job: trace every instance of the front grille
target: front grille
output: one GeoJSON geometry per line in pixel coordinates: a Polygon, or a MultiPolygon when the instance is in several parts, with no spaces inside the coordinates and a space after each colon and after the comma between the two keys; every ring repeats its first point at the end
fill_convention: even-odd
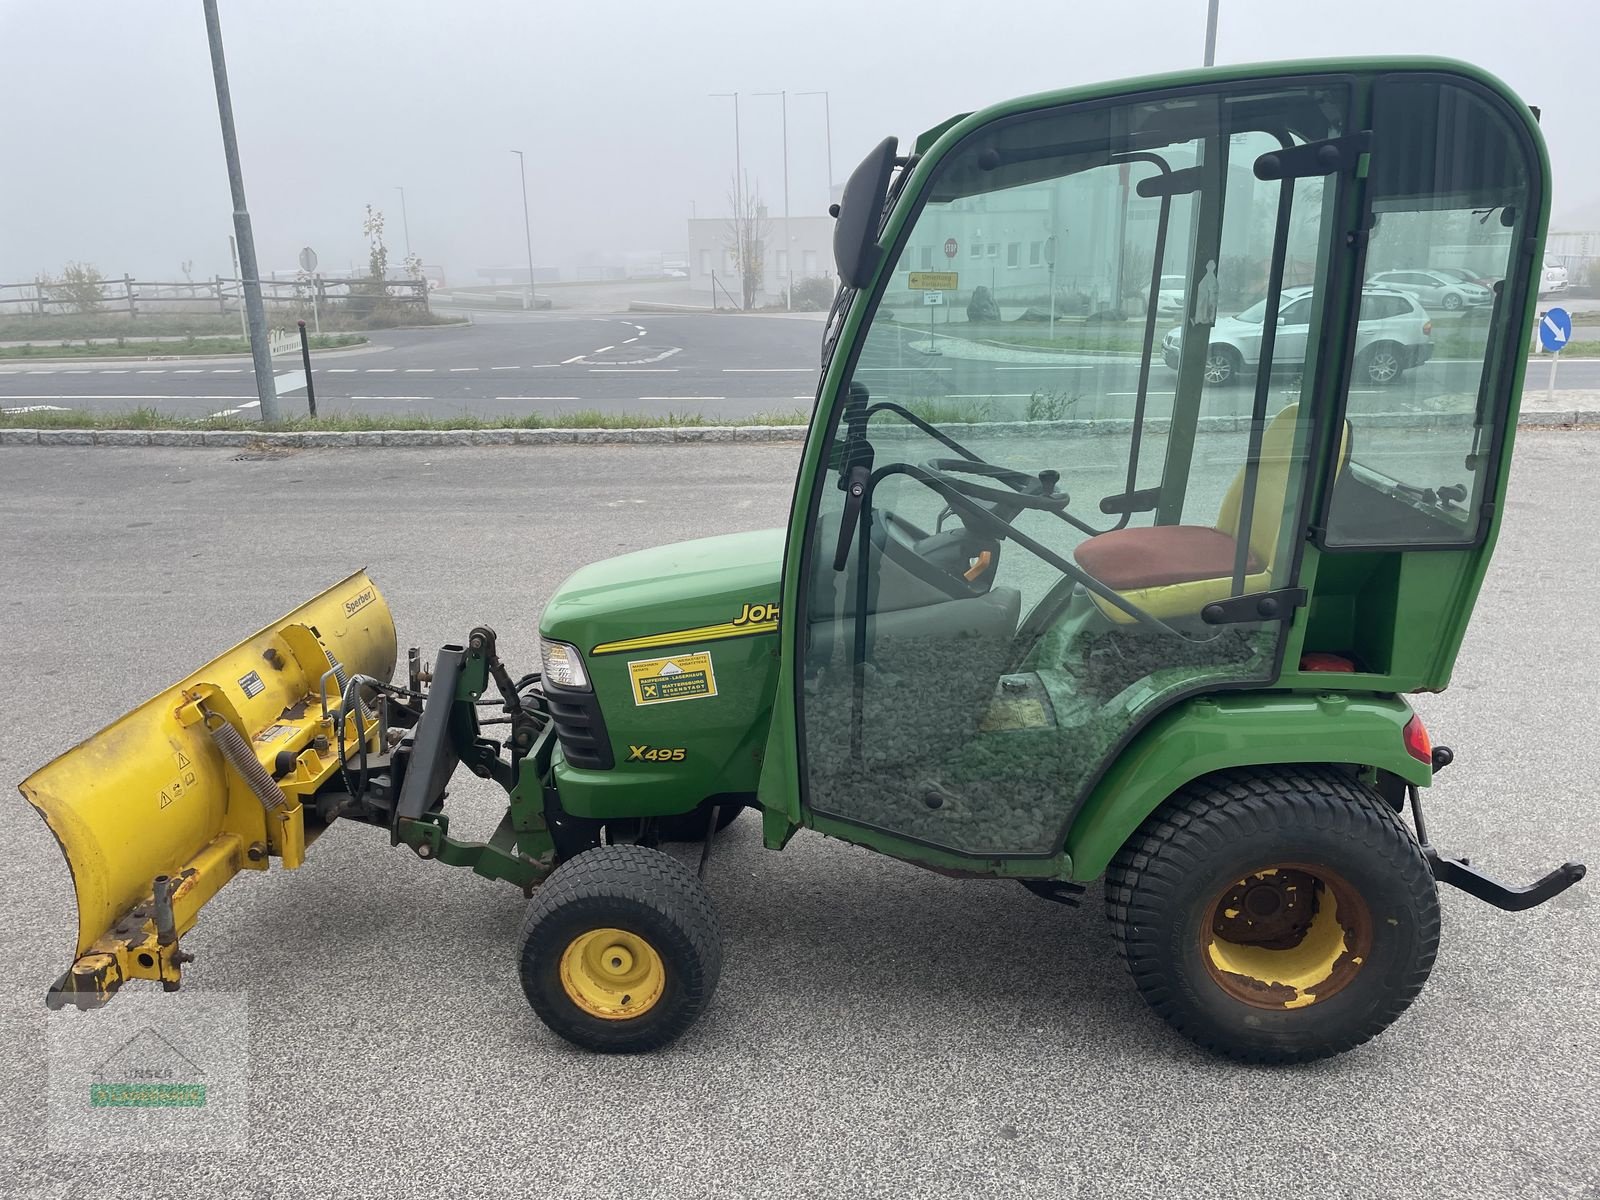
{"type": "Polygon", "coordinates": [[[568,763],[577,768],[605,770],[614,767],[614,757],[597,697],[594,693],[559,688],[546,680],[544,684],[545,697],[558,740],[568,763]]]}

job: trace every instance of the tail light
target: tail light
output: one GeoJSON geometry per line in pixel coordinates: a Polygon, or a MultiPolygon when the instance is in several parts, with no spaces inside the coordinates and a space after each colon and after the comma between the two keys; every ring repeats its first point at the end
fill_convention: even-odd
{"type": "Polygon", "coordinates": [[[1432,323],[1430,319],[1424,322],[1422,329],[1423,336],[1431,336],[1432,328],[1432,323]]]}
{"type": "Polygon", "coordinates": [[[1403,729],[1403,739],[1407,752],[1413,757],[1432,766],[1432,747],[1431,740],[1419,716],[1414,714],[1403,729]]]}

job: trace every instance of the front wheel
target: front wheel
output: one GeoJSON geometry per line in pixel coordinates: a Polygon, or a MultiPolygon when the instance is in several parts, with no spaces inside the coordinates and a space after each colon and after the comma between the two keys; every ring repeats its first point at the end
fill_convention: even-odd
{"type": "Polygon", "coordinates": [[[560,866],[536,892],[523,925],[518,962],[523,990],[538,1017],[554,1032],[582,1048],[603,1052],[641,1052],[664,1046],[683,1033],[710,1003],[722,965],[720,931],[709,897],[695,874],[663,852],[636,845],[606,845],[583,852],[560,866]]]}
{"type": "Polygon", "coordinates": [[[1444,296],[1442,303],[1445,311],[1455,312],[1460,310],[1463,306],[1463,299],[1458,295],[1453,293],[1449,293],[1444,296]]]}
{"type": "Polygon", "coordinates": [[[1240,354],[1229,346],[1210,346],[1204,369],[1204,379],[1206,383],[1215,386],[1229,386],[1239,381],[1243,368],[1243,363],[1240,354]]]}
{"type": "Polygon", "coordinates": [[[1146,1002],[1176,1029],[1206,1049],[1249,1063],[1308,1062],[1340,1053],[1373,1038],[1406,1010],[1429,976],[1439,940],[1439,911],[1433,875],[1414,838],[1381,798],[1348,775],[1315,768],[1266,768],[1207,777],[1186,787],[1153,814],[1118,854],[1108,874],[1107,907],[1115,940],[1146,1002]]]}

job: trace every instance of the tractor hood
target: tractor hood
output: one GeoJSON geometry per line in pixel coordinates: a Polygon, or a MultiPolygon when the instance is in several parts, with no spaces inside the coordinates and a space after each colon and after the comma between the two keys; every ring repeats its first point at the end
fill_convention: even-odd
{"type": "Polygon", "coordinates": [[[578,570],[560,586],[544,612],[539,631],[546,638],[575,645],[586,655],[603,646],[617,650],[647,647],[662,635],[690,632],[697,636],[672,641],[710,641],[746,633],[748,625],[777,619],[785,530],[773,529],[675,543],[596,562],[578,570]]]}

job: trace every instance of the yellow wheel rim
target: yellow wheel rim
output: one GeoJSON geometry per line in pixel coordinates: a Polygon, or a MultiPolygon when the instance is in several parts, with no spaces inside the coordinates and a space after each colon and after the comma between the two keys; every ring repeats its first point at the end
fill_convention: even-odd
{"type": "Polygon", "coordinates": [[[660,956],[644,938],[627,931],[609,927],[592,930],[573,939],[564,950],[560,963],[560,981],[570,1000],[587,1014],[604,1020],[625,1020],[637,1018],[650,1010],[659,1001],[665,986],[665,970],[660,956]]]}
{"type": "Polygon", "coordinates": [[[1212,979],[1233,998],[1262,1009],[1294,1009],[1325,1001],[1351,983],[1371,954],[1372,922],[1367,903],[1341,875],[1325,867],[1291,862],[1261,869],[1230,884],[1212,903],[1200,932],[1202,958],[1212,979]]]}

